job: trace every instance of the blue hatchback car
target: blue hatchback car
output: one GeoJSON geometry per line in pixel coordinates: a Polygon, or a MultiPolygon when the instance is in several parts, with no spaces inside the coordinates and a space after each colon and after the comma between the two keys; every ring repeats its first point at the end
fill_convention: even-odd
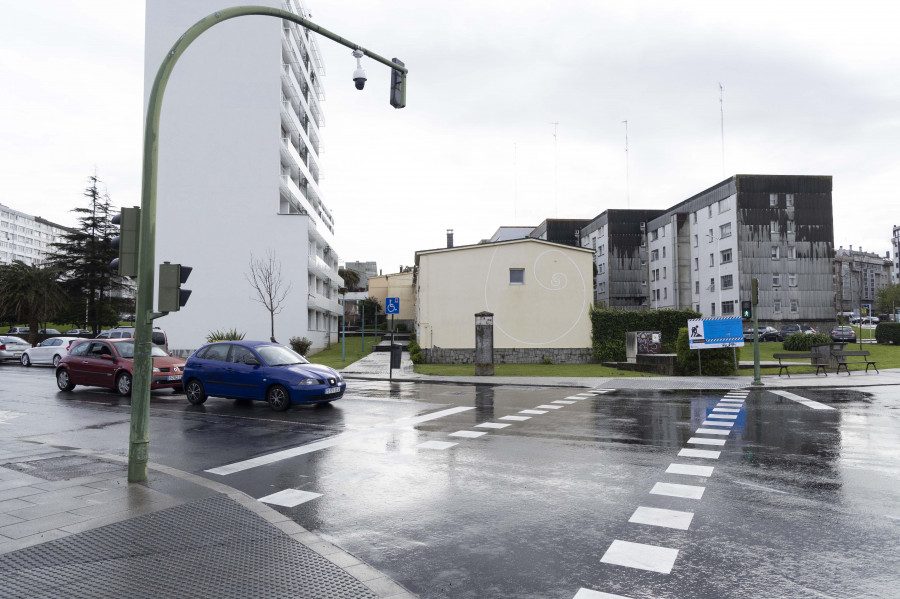
{"type": "Polygon", "coordinates": [[[189,402],[194,405],[203,404],[209,396],[266,400],[275,411],[285,411],[294,403],[325,403],[340,399],[347,387],[340,373],[329,367],[310,363],[304,357],[287,347],[275,343],[243,340],[211,343],[200,348],[189,357],[183,369],[183,387],[189,402]]]}

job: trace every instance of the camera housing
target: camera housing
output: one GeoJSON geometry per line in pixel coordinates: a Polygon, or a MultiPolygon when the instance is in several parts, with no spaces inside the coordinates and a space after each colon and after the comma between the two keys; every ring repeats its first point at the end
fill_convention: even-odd
{"type": "Polygon", "coordinates": [[[365,70],[361,68],[359,68],[354,71],[353,75],[353,79],[355,86],[357,90],[363,90],[367,80],[365,70]]]}

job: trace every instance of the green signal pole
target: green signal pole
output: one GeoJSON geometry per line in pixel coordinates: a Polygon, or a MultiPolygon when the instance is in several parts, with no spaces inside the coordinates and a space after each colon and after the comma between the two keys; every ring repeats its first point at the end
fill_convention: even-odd
{"type": "Polygon", "coordinates": [[[758,279],[753,278],[751,282],[752,288],[752,313],[754,336],[754,379],[752,384],[755,386],[762,386],[760,375],[759,331],[758,328],[758,279]]]}
{"type": "Polygon", "coordinates": [[[150,386],[152,378],[152,321],[166,314],[153,312],[153,297],[155,261],[156,206],[157,192],[159,127],[162,99],[170,76],[177,60],[200,35],[215,25],[233,18],[253,15],[274,17],[292,22],[354,50],[400,73],[399,95],[402,99],[401,108],[405,101],[407,68],[384,58],[293,13],[265,6],[237,6],[218,11],[202,19],[191,27],[177,40],[161,63],[152,86],[148,101],[144,136],[140,233],[138,255],[135,326],[135,349],[128,462],[128,482],[146,481],[149,450],[149,420],[150,386]]]}

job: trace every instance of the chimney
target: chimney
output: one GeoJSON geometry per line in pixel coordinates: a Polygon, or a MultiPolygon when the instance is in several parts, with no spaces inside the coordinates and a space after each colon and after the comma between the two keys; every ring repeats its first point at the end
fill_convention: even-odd
{"type": "Polygon", "coordinates": [[[448,229],[446,230],[447,242],[447,248],[452,248],[454,247],[453,238],[453,229],[448,229]]]}

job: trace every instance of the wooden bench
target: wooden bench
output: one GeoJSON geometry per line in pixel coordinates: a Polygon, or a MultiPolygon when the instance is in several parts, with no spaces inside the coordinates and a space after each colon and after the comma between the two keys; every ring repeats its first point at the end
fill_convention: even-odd
{"type": "Polygon", "coordinates": [[[833,355],[838,361],[838,365],[836,373],[839,373],[841,366],[843,366],[848,375],[850,375],[848,364],[861,364],[866,363],[866,373],[870,365],[880,374],[875,361],[869,359],[870,352],[866,350],[859,350],[855,351],[834,352],[833,355]],[[847,357],[858,357],[862,359],[848,361],[847,357]]]}
{"type": "MultiPolygon", "coordinates": [[[[781,376],[782,370],[786,371],[790,379],[789,368],[790,364],[784,364],[781,360],[787,360],[807,358],[814,359],[818,358],[818,354],[808,353],[777,353],[772,356],[778,360],[779,364],[779,371],[778,376],[781,376]]],[[[827,373],[823,364],[819,364],[811,363],[811,365],[816,366],[816,375],[818,375],[820,368],[827,377],[827,373]]]]}

